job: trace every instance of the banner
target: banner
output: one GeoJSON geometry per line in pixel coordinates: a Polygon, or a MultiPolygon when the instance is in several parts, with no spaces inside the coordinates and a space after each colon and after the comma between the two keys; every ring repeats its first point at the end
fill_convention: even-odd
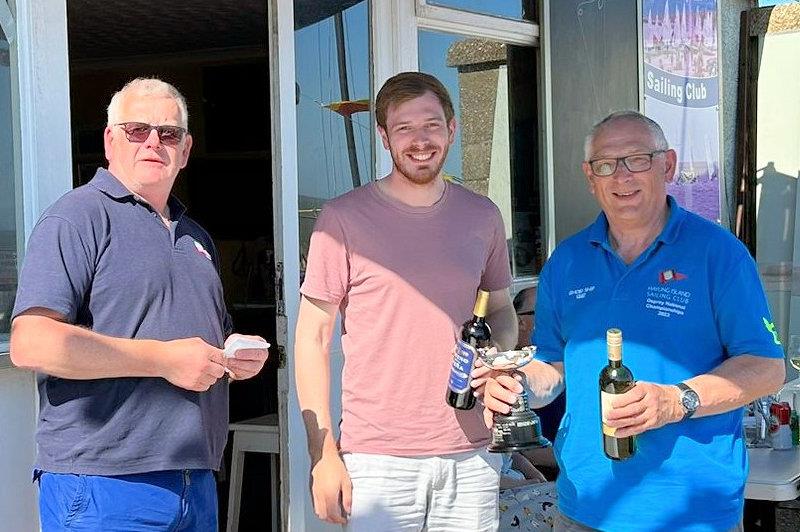
{"type": "Polygon", "coordinates": [[[718,69],[720,64],[717,42],[717,0],[642,0],[644,83],[644,114],[659,123],[663,129],[669,145],[677,151],[678,167],[673,182],[667,185],[667,192],[674,196],[680,205],[712,221],[720,222],[719,83],[718,69]]]}

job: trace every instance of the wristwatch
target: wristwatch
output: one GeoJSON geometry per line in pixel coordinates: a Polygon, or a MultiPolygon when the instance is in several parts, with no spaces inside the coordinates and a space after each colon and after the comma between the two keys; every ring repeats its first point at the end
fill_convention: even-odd
{"type": "Polygon", "coordinates": [[[686,420],[693,416],[700,404],[700,400],[696,391],[683,382],[681,382],[676,384],[680,391],[680,402],[684,412],[684,416],[682,420],[686,420]]]}

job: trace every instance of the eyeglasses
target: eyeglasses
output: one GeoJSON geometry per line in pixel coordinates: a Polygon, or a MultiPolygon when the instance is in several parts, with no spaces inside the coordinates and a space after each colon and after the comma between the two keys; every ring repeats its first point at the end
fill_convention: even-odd
{"type": "Polygon", "coordinates": [[[588,161],[593,174],[599,177],[607,177],[611,176],[616,172],[620,160],[630,172],[635,173],[643,172],[651,169],[652,165],[652,160],[655,155],[666,152],[668,150],[656,150],[651,152],[635,154],[617,158],[606,158],[596,159],[588,161]]]}
{"type": "Polygon", "coordinates": [[[148,139],[152,130],[156,130],[158,136],[161,143],[168,146],[174,146],[180,143],[187,133],[186,129],[182,127],[170,125],[151,125],[146,123],[136,122],[126,122],[113,125],[120,126],[124,131],[129,142],[142,143],[148,139]]]}

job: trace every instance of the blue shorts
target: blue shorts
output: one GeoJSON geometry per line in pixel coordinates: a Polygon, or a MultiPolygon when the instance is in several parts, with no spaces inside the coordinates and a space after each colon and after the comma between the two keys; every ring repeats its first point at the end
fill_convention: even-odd
{"type": "Polygon", "coordinates": [[[210,470],[174,470],[139,474],[112,476],[101,476],[53,473],[37,471],[33,477],[39,479],[40,491],[40,513],[42,532],[51,532],[68,530],[113,532],[168,531],[216,532],[218,519],[216,486],[213,474],[210,470]]]}

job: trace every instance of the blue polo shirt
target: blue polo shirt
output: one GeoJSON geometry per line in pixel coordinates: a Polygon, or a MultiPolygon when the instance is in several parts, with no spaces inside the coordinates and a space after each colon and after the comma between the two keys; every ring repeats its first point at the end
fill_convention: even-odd
{"type": "MultiPolygon", "coordinates": [[[[156,212],[105,169],[100,169],[90,183],[68,192],[44,213],[31,234],[20,278],[13,317],[33,307],[44,307],[65,315],[68,322],[114,337],[163,340],[198,337],[215,346],[222,346],[230,327],[217,268],[217,254],[210,236],[184,213],[185,209],[175,197],[168,200],[173,222],[167,229],[156,212]]],[[[36,467],[50,472],[116,475],[175,469],[218,469],[228,431],[228,380],[222,379],[206,392],[198,393],[178,388],[162,378],[128,378],[73,380],[39,374],[40,411],[36,437],[38,449],[36,467]]]]}
{"type": "Polygon", "coordinates": [[[602,450],[598,376],[607,361],[605,331],[612,326],[623,331],[623,360],[636,379],[671,385],[714,369],[730,357],[747,354],[778,358],[783,356],[756,267],[744,246],[724,229],[683,209],[669,196],[670,217],[660,236],[629,266],[613,251],[608,239],[608,222],[602,213],[592,225],[560,244],[542,271],[539,282],[534,339],[541,361],[564,361],[568,404],[554,446],[561,470],[557,483],[560,510],[567,516],[593,528],[611,531],[694,530],[698,531],[727,530],[736,525],[742,516],[744,486],[748,467],[742,427],[742,409],[675,423],[638,435],[638,450],[632,458],[618,462],[606,458],[602,450]]]}

